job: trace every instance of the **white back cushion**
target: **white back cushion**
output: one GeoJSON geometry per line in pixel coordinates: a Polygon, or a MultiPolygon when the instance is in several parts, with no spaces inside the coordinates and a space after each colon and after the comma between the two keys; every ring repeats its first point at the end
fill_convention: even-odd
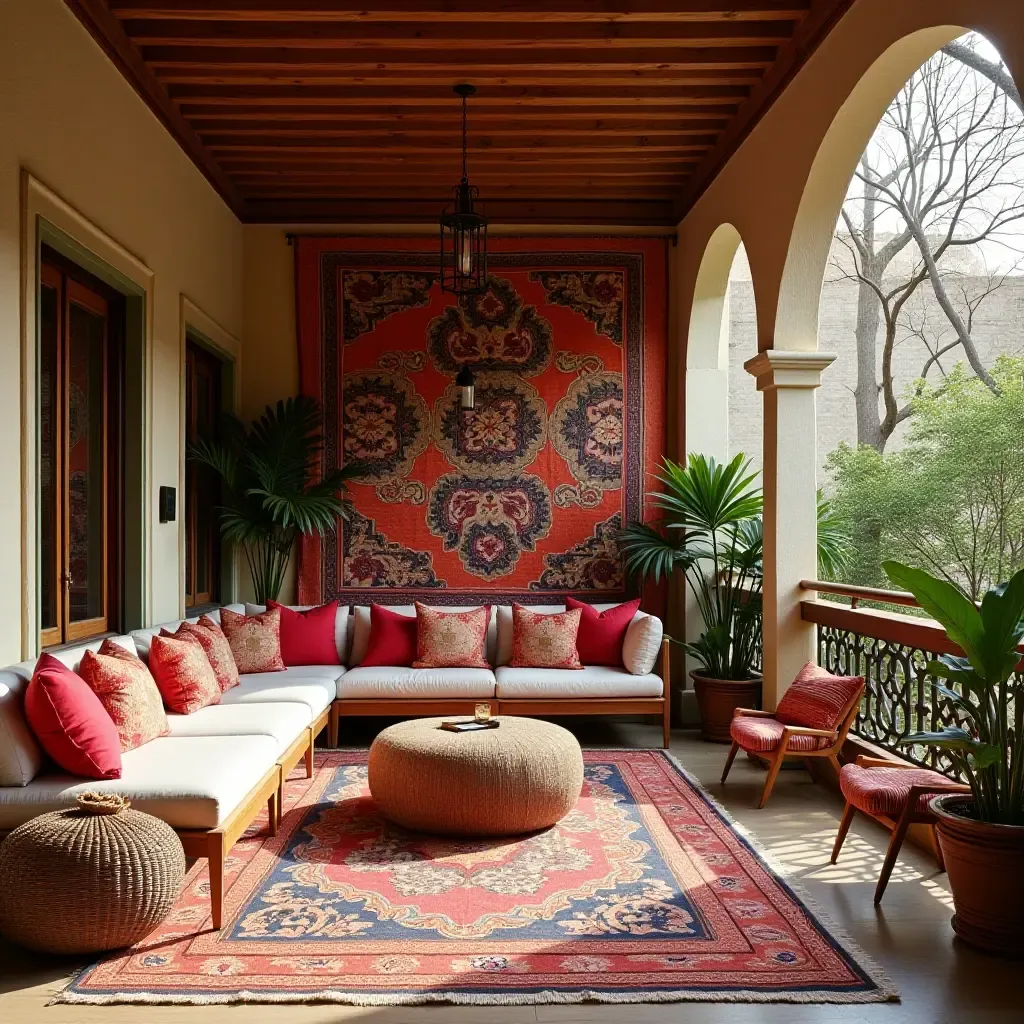
{"type": "MultiPolygon", "coordinates": [[[[366,653],[370,630],[370,606],[354,606],[353,611],[353,626],[350,658],[347,663],[350,667],[360,664],[366,653]]],[[[488,631],[486,657],[493,666],[497,645],[497,606],[492,605],[488,631]]],[[[387,605],[388,610],[406,616],[415,617],[415,605],[387,605]]],[[[473,610],[481,605],[468,605],[447,607],[438,606],[437,610],[443,612],[457,612],[473,610]]]]}
{"type": "MultiPolygon", "coordinates": [[[[340,663],[344,666],[348,647],[348,630],[349,610],[347,605],[338,604],[335,622],[335,641],[340,663]]],[[[246,615],[250,616],[260,614],[266,611],[266,606],[246,602],[244,606],[246,615]]],[[[294,611],[307,611],[317,606],[285,606],[294,611]]]]}
{"type": "Polygon", "coordinates": [[[646,675],[653,672],[662,643],[664,633],[662,621],[657,617],[638,610],[628,628],[624,637],[622,654],[625,668],[634,675],[646,675]]]}
{"type": "Polygon", "coordinates": [[[22,666],[13,666],[0,672],[0,787],[25,786],[40,772],[43,761],[43,754],[27,722],[24,712],[24,697],[31,674],[31,669],[26,673],[22,666]]]}

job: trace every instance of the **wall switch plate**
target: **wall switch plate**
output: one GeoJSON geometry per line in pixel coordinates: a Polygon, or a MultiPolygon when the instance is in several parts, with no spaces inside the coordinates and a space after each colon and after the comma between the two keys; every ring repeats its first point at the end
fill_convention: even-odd
{"type": "Polygon", "coordinates": [[[176,518],[176,487],[162,486],[159,489],[159,519],[160,523],[174,522],[176,518]]]}

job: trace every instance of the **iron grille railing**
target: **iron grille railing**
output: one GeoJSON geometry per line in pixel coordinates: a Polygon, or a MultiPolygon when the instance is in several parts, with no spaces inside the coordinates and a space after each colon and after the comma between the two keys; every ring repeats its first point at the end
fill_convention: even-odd
{"type": "MultiPolygon", "coordinates": [[[[803,619],[817,623],[819,664],[834,674],[865,676],[865,694],[852,731],[859,736],[910,761],[963,782],[947,754],[925,745],[905,745],[901,741],[914,732],[937,730],[960,722],[951,701],[937,690],[938,681],[958,693],[959,686],[933,676],[926,667],[942,653],[960,653],[934,621],[879,611],[872,611],[820,601],[804,601],[802,608],[803,619]]],[[[892,602],[891,592],[868,593],[865,587],[859,595],[841,594],[841,587],[829,584],[829,592],[861,599],[892,602]]],[[[804,589],[825,591],[826,585],[817,586],[815,581],[803,581],[804,589]]],[[[911,595],[902,595],[901,605],[912,603],[911,595]]],[[[1024,674],[1018,665],[1018,676],[1024,684],[1024,674]]]]}

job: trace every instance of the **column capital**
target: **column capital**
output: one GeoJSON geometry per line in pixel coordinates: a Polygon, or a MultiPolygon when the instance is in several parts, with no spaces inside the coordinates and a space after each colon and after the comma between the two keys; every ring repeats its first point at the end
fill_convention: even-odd
{"type": "Polygon", "coordinates": [[[757,391],[763,391],[779,388],[794,388],[813,389],[820,386],[822,373],[836,358],[835,354],[816,351],[792,351],[769,349],[761,352],[744,363],[744,369],[756,378],[757,391]]]}

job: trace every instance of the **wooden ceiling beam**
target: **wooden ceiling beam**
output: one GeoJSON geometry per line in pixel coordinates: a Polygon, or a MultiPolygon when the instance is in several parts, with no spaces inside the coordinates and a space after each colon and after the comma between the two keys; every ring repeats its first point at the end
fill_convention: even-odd
{"type": "Polygon", "coordinates": [[[481,21],[486,23],[545,22],[599,22],[630,23],[652,21],[672,21],[688,23],[710,21],[799,20],[806,15],[810,0],[669,0],[560,0],[539,4],[534,0],[449,0],[441,5],[434,0],[378,0],[372,6],[361,0],[183,0],[110,0],[111,9],[122,19],[158,19],[258,21],[278,22],[295,20],[362,23],[407,21],[437,23],[481,21]]]}
{"type": "Polygon", "coordinates": [[[439,51],[463,48],[486,49],[544,48],[557,49],[642,49],[781,46],[791,38],[793,26],[789,21],[734,21],[684,23],[674,22],[608,25],[590,22],[567,25],[544,22],[518,22],[503,25],[499,32],[489,23],[456,22],[440,25],[401,23],[339,24],[293,20],[271,23],[261,22],[158,20],[122,21],[123,27],[136,46],[151,46],[263,48],[409,50],[427,51],[435,57],[439,51]]]}
{"type": "MultiPolygon", "coordinates": [[[[296,119],[271,126],[255,125],[250,122],[231,122],[217,121],[206,125],[197,119],[195,125],[199,137],[220,136],[251,137],[256,134],[265,138],[303,138],[307,139],[356,138],[366,139],[391,138],[410,140],[448,138],[452,148],[457,148],[461,135],[461,124],[441,121],[421,123],[411,120],[398,124],[394,122],[326,125],[322,123],[307,123],[296,119]]],[[[521,123],[511,120],[501,123],[501,128],[493,125],[475,133],[484,146],[487,139],[502,138],[554,136],[560,137],[585,136],[600,138],[623,136],[635,138],[639,132],[643,138],[666,136],[676,138],[698,137],[707,144],[712,145],[717,135],[709,134],[708,126],[683,126],[673,123],[635,121],[623,124],[608,124],[584,118],[574,122],[550,123],[521,123]]]]}
{"type": "MultiPolygon", "coordinates": [[[[573,197],[496,200],[488,204],[488,214],[493,224],[569,224],[639,226],[674,226],[671,200],[661,198],[595,199],[573,197]]],[[[437,223],[438,213],[436,201],[429,199],[410,199],[399,193],[387,198],[295,199],[246,200],[243,218],[248,223],[304,223],[308,224],[367,223],[437,223]]]]}
{"type": "MultiPolygon", "coordinates": [[[[276,85],[272,86],[243,86],[210,84],[170,86],[168,92],[177,103],[258,104],[266,105],[299,104],[310,106],[336,105],[340,102],[367,105],[400,103],[407,108],[433,106],[452,111],[453,97],[449,86],[425,86],[420,88],[373,85],[345,87],[276,85]]],[[[508,107],[511,103],[538,106],[583,106],[606,105],[635,107],[637,103],[678,107],[690,104],[701,106],[711,104],[735,107],[746,99],[751,90],[741,86],[686,86],[668,93],[655,87],[617,83],[573,88],[516,84],[478,94],[474,99],[474,112],[490,106],[508,107]]]]}
{"type": "MultiPolygon", "coordinates": [[[[448,139],[418,139],[412,142],[401,138],[378,139],[368,143],[361,142],[357,139],[350,143],[340,139],[309,140],[253,136],[242,138],[209,135],[203,140],[210,151],[216,153],[241,152],[289,152],[293,153],[318,152],[377,152],[394,149],[409,153],[457,153],[457,147],[448,139]]],[[[570,152],[581,149],[596,152],[632,152],[636,151],[673,153],[706,152],[713,144],[713,139],[692,138],[682,142],[651,141],[642,136],[603,139],[588,137],[553,139],[545,136],[520,136],[507,141],[478,137],[471,139],[469,147],[470,161],[479,149],[495,152],[522,151],[570,152]]]]}
{"type": "MultiPolygon", "coordinates": [[[[334,107],[304,107],[298,104],[281,106],[246,107],[212,104],[181,104],[182,112],[196,127],[221,123],[263,122],[269,125],[278,122],[379,124],[408,122],[417,126],[435,123],[448,125],[452,115],[433,108],[411,110],[397,105],[361,108],[340,104],[334,107]]],[[[706,125],[709,131],[727,123],[730,111],[720,106],[694,107],[645,107],[640,114],[633,108],[525,107],[510,106],[502,109],[485,108],[473,111],[473,125],[506,124],[511,120],[520,124],[565,122],[586,124],[659,123],[677,124],[681,127],[706,125]]]]}
{"type": "Polygon", "coordinates": [[[591,47],[578,52],[563,48],[524,47],[519,49],[494,47],[463,48],[457,45],[443,52],[373,48],[295,48],[271,46],[243,47],[171,43],[141,45],[144,60],[166,68],[177,64],[256,68],[270,66],[283,71],[310,66],[371,74],[428,71],[433,75],[442,70],[450,73],[452,82],[471,80],[478,69],[483,74],[524,75],[532,71],[592,71],[615,70],[688,71],[703,70],[763,70],[774,62],[778,47],[773,45],[742,47],[689,47],[678,46],[624,49],[591,47]]]}

